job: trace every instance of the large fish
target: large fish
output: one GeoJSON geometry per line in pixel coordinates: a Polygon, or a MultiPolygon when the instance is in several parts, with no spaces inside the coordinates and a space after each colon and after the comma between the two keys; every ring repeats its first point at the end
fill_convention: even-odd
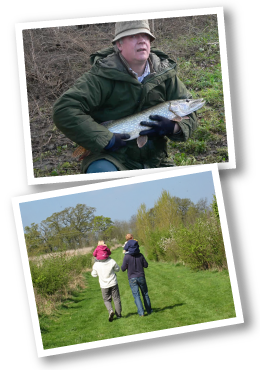
{"type": "MultiPolygon", "coordinates": [[[[206,102],[202,99],[183,99],[181,100],[177,100],[167,101],[145,110],[135,114],[128,116],[124,118],[112,121],[101,123],[104,126],[112,133],[129,134],[130,138],[124,141],[137,139],[137,144],[139,148],[145,145],[148,139],[148,136],[139,136],[140,132],[147,128],[139,123],[143,121],[156,123],[149,119],[150,115],[159,115],[167,118],[173,121],[179,122],[183,119],[190,119],[187,115],[201,108],[206,102]]],[[[79,160],[90,154],[90,151],[80,146],[74,152],[72,156],[75,158],[80,156],[79,160]]]]}

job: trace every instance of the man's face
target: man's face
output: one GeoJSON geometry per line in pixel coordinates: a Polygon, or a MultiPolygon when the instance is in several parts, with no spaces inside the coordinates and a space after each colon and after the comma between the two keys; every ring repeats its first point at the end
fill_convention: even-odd
{"type": "Polygon", "coordinates": [[[121,43],[117,42],[117,45],[122,55],[127,61],[130,65],[131,67],[131,64],[143,63],[144,62],[148,59],[150,51],[150,37],[148,34],[144,33],[123,37],[121,43]]]}

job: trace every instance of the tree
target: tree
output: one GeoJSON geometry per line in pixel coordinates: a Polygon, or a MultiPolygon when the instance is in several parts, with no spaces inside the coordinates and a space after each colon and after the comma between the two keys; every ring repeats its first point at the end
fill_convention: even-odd
{"type": "Polygon", "coordinates": [[[103,233],[102,235],[102,239],[106,241],[108,240],[112,241],[114,238],[114,240],[118,240],[118,235],[117,230],[113,222],[113,225],[109,226],[103,233]]]}
{"type": "Polygon", "coordinates": [[[133,234],[133,235],[137,234],[137,215],[132,215],[129,221],[129,232],[133,234]]]}
{"type": "Polygon", "coordinates": [[[175,199],[175,197],[172,197],[168,191],[164,190],[163,190],[160,197],[159,198],[155,204],[152,213],[151,211],[151,215],[153,218],[153,228],[156,228],[161,230],[165,229],[169,229],[172,225],[177,226],[180,222],[180,217],[178,213],[178,205],[175,199]]]}
{"type": "Polygon", "coordinates": [[[145,204],[141,204],[138,210],[137,215],[137,227],[138,240],[140,240],[140,242],[145,244],[147,240],[147,238],[151,229],[151,225],[148,212],[147,212],[145,204]]]}
{"type": "Polygon", "coordinates": [[[35,250],[39,250],[46,253],[58,250],[70,249],[74,249],[85,246],[90,237],[93,229],[93,224],[95,208],[82,204],[78,204],[74,207],[69,207],[60,212],[53,213],[50,217],[42,221],[39,225],[33,224],[29,227],[25,227],[25,234],[27,249],[31,251],[35,250]]]}
{"type": "Polygon", "coordinates": [[[179,214],[181,218],[183,223],[185,222],[185,218],[188,211],[191,206],[194,206],[194,204],[190,199],[186,198],[184,198],[174,197],[176,204],[177,202],[178,208],[178,214],[179,214]]]}
{"type": "Polygon", "coordinates": [[[113,225],[111,218],[102,216],[95,216],[93,220],[93,231],[95,234],[97,238],[101,238],[102,236],[105,232],[107,230],[113,225]]]}
{"type": "Polygon", "coordinates": [[[44,243],[38,224],[33,223],[32,222],[31,227],[27,226],[25,228],[25,234],[24,232],[26,245],[28,255],[30,256],[34,255],[38,253],[42,250],[44,243]]]}
{"type": "Polygon", "coordinates": [[[113,231],[115,234],[114,233],[114,238],[121,242],[122,244],[125,240],[125,236],[128,232],[129,234],[129,224],[127,221],[123,221],[115,220],[114,223],[114,227],[115,227],[113,231]]]}
{"type": "Polygon", "coordinates": [[[216,196],[214,194],[213,200],[211,204],[211,208],[214,215],[217,220],[221,219],[219,217],[219,212],[217,202],[216,196]]]}
{"type": "Polygon", "coordinates": [[[83,233],[87,233],[87,232],[92,230],[92,225],[94,217],[95,208],[87,206],[84,204],[78,204],[74,207],[70,207],[66,208],[62,211],[57,213],[54,213],[44,221],[45,225],[47,226],[50,231],[54,231],[55,233],[59,233],[66,228],[70,229],[75,232],[83,233]]]}
{"type": "Polygon", "coordinates": [[[197,202],[196,206],[195,206],[198,211],[198,212],[202,213],[203,212],[208,211],[208,207],[207,202],[208,204],[207,198],[202,198],[197,202]]]}

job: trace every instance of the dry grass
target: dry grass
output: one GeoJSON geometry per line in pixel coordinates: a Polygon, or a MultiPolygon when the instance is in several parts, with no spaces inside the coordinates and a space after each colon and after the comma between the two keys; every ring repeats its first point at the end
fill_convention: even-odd
{"type": "Polygon", "coordinates": [[[29,260],[34,261],[40,261],[43,259],[47,259],[49,258],[58,256],[62,254],[66,254],[64,255],[69,256],[84,255],[90,253],[93,249],[93,247],[86,247],[82,248],[70,250],[67,250],[63,252],[59,252],[49,253],[38,256],[29,257],[29,260]]]}
{"type": "MultiPolygon", "coordinates": [[[[71,256],[84,255],[90,253],[93,249],[94,251],[94,247],[83,247],[85,248],[73,249],[71,250],[67,250],[63,252],[56,252],[44,254],[39,256],[35,256],[29,257],[29,260],[32,261],[40,261],[43,259],[47,259],[53,257],[60,256],[58,255],[64,254],[67,256],[71,256]]],[[[110,249],[113,250],[121,246],[121,244],[116,244],[110,249]]]]}

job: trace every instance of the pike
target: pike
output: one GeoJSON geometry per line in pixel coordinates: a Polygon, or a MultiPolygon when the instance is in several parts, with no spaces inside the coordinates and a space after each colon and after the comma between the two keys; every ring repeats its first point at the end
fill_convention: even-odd
{"type": "MultiPolygon", "coordinates": [[[[180,100],[173,100],[164,102],[159,104],[140,112],[121,119],[100,123],[113,133],[126,134],[130,135],[130,138],[125,140],[126,141],[137,139],[137,144],[139,148],[143,147],[146,143],[148,139],[147,135],[143,136],[139,136],[139,133],[144,130],[145,130],[145,126],[139,123],[143,121],[156,123],[149,119],[150,115],[159,115],[169,119],[176,122],[180,122],[184,119],[189,119],[188,115],[193,112],[201,108],[206,102],[202,99],[182,99],[180,100]]],[[[80,160],[89,155],[90,151],[80,146],[72,154],[73,159],[80,156],[79,160],[80,160]]]]}

